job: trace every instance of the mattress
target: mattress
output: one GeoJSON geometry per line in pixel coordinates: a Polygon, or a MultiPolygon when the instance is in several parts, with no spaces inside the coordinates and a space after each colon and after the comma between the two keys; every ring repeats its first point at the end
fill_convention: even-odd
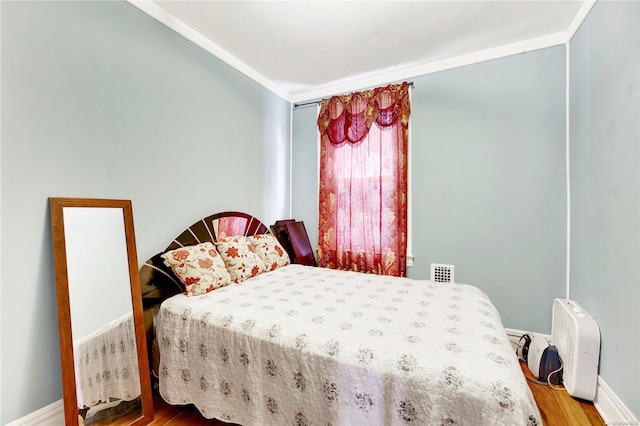
{"type": "Polygon", "coordinates": [[[101,403],[113,400],[132,400],[141,394],[139,369],[133,319],[133,314],[129,313],[103,326],[89,335],[74,341],[74,350],[77,398],[79,407],[91,407],[101,403]]]}
{"type": "Polygon", "coordinates": [[[170,404],[194,404],[203,416],[246,425],[355,425],[366,424],[393,425],[412,424],[445,425],[541,425],[539,412],[496,310],[485,293],[472,285],[446,284],[295,265],[289,265],[236,284],[217,289],[200,297],[174,296],[163,302],[158,316],[157,333],[161,355],[159,376],[161,396],[170,404]]]}

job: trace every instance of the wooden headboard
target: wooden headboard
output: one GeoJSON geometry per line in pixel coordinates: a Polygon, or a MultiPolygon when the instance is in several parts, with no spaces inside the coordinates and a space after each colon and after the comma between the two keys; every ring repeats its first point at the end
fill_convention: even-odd
{"type": "Polygon", "coordinates": [[[145,308],[157,305],[167,298],[183,291],[183,286],[163,262],[160,256],[167,251],[204,242],[215,242],[219,238],[235,235],[242,235],[246,236],[269,233],[269,228],[256,218],[248,214],[234,211],[227,211],[206,217],[194,223],[177,236],[166,248],[145,262],[140,269],[140,280],[143,302],[145,308]]]}

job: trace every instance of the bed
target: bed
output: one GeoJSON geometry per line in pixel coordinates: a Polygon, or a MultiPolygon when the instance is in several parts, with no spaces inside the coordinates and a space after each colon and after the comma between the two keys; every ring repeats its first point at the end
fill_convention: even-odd
{"type": "MultiPolygon", "coordinates": [[[[283,265],[194,297],[161,289],[160,280],[167,280],[164,287],[179,287],[169,271],[161,267],[156,256],[143,266],[145,289],[155,313],[153,340],[160,353],[156,368],[161,396],[170,404],[194,404],[205,417],[245,425],[354,425],[359,424],[492,425],[541,425],[540,415],[495,307],[484,292],[470,285],[433,283],[428,281],[372,275],[292,264],[283,265]]],[[[221,219],[233,214],[225,213],[200,220],[171,243],[163,253],[220,238],[221,219]]],[[[243,235],[268,234],[268,227],[246,214],[246,226],[236,231],[243,235]]]]}

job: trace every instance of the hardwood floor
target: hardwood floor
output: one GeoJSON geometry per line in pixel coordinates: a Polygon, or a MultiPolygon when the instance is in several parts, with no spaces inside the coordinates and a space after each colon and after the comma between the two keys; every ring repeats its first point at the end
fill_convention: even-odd
{"type": "MultiPolygon", "coordinates": [[[[591,402],[574,399],[565,390],[555,390],[549,387],[527,380],[538,405],[544,425],[549,426],[605,426],[604,422],[591,402]]],[[[194,406],[170,406],[156,393],[154,393],[154,401],[155,417],[153,425],[189,426],[198,425],[223,426],[228,424],[220,421],[203,419],[194,406]]],[[[524,374],[533,377],[525,363],[521,363],[524,374]]]]}
{"type": "MultiPolygon", "coordinates": [[[[537,384],[529,380],[527,380],[539,408],[544,425],[551,426],[587,426],[591,425],[596,426],[604,426],[605,424],[603,420],[591,402],[576,399],[572,397],[564,390],[555,390],[548,386],[537,384]]],[[[521,363],[522,370],[527,377],[533,378],[532,374],[525,363],[521,363]]]]}
{"type": "Polygon", "coordinates": [[[203,418],[194,406],[170,406],[156,393],[154,396],[154,406],[155,412],[153,425],[160,425],[183,426],[191,425],[228,426],[231,424],[216,420],[208,420],[203,418]]]}

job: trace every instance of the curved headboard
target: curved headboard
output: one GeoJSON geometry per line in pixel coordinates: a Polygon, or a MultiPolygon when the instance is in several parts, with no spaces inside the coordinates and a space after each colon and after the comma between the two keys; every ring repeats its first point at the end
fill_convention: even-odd
{"type": "Polygon", "coordinates": [[[158,304],[167,298],[183,291],[184,287],[163,262],[160,256],[167,251],[186,246],[198,244],[204,242],[215,242],[220,238],[235,235],[242,235],[246,236],[269,233],[269,228],[256,218],[248,214],[234,211],[227,211],[206,217],[194,223],[177,236],[166,248],[145,262],[140,269],[140,281],[144,307],[149,307],[158,304]]]}

